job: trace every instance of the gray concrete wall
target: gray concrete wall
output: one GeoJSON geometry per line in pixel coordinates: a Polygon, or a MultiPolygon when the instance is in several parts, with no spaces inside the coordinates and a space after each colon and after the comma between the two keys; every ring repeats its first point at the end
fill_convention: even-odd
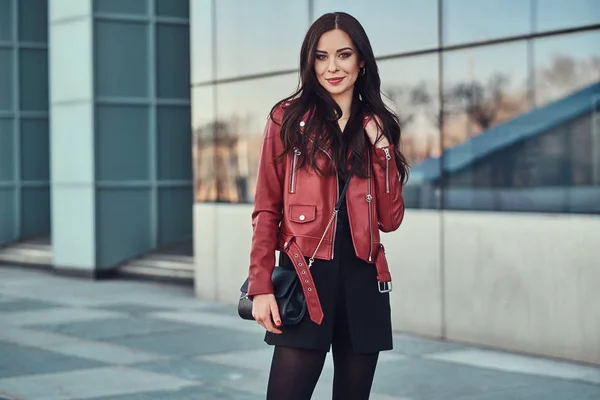
{"type": "MultiPolygon", "coordinates": [[[[600,216],[490,213],[408,210],[402,228],[383,237],[394,282],[394,290],[391,295],[394,330],[408,332],[535,354],[600,364],[600,216]]],[[[196,274],[196,292],[198,297],[235,304],[239,296],[239,287],[247,275],[251,236],[251,205],[195,204],[194,211],[196,274]]]]}

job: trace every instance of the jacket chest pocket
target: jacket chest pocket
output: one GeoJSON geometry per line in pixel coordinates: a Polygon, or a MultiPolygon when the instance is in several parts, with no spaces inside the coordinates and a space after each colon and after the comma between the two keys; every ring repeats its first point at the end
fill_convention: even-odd
{"type": "Polygon", "coordinates": [[[300,223],[306,223],[315,220],[316,216],[316,206],[312,205],[289,205],[289,220],[293,222],[300,223]]]}

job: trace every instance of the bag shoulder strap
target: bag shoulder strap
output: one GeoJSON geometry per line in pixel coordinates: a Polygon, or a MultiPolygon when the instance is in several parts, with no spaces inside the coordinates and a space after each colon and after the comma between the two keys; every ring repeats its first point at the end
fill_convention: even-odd
{"type": "Polygon", "coordinates": [[[314,251],[313,255],[309,258],[308,268],[312,268],[311,267],[314,261],[314,258],[319,248],[323,241],[325,236],[338,213],[343,201],[344,201],[346,192],[351,179],[351,175],[350,173],[346,181],[341,193],[340,194],[331,216],[320,240],[314,251]]]}

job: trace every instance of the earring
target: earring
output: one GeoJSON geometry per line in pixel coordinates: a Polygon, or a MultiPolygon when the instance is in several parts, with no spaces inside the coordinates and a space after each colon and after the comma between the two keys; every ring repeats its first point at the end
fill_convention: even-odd
{"type": "Polygon", "coordinates": [[[366,69],[365,67],[361,67],[359,71],[359,75],[362,76],[366,73],[366,69]]]}

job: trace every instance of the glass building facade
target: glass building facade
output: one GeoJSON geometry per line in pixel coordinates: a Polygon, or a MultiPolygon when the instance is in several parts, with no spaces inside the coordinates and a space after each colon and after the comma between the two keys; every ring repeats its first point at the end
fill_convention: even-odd
{"type": "Polygon", "coordinates": [[[195,202],[252,203],[260,143],[268,112],[277,101],[291,94],[298,84],[299,49],[309,24],[326,12],[345,11],[356,17],[364,26],[377,57],[386,103],[400,115],[403,129],[401,148],[411,163],[410,179],[404,191],[407,207],[418,209],[600,214],[600,24],[600,5],[594,0],[484,0],[375,0],[367,2],[332,0],[281,1],[195,0],[191,1],[191,59],[194,190],[195,202]]]}

